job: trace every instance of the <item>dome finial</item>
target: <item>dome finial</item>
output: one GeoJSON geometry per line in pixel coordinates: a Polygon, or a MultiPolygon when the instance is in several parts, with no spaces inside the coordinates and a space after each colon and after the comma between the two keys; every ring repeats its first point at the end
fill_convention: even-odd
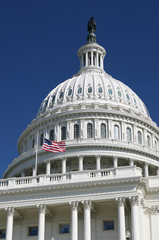
{"type": "Polygon", "coordinates": [[[96,30],[96,24],[93,17],[90,17],[92,18],[88,21],[87,30],[89,33],[87,37],[87,42],[89,43],[96,42],[96,35],[94,33],[96,30]]]}

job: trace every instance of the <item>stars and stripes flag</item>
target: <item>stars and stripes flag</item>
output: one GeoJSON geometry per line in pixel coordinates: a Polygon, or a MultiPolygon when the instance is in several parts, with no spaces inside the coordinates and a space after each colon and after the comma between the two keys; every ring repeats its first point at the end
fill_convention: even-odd
{"type": "Polygon", "coordinates": [[[65,152],[66,148],[66,144],[65,141],[57,142],[52,141],[48,139],[44,138],[43,143],[42,150],[44,150],[50,152],[57,153],[61,152],[65,152]]]}

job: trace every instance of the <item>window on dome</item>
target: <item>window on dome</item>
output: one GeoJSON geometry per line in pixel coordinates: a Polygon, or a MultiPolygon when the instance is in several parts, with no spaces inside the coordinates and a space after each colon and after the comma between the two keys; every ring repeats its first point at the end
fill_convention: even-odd
{"type": "Polygon", "coordinates": [[[157,140],[155,140],[155,148],[157,151],[157,140]]]}
{"type": "Polygon", "coordinates": [[[59,97],[59,99],[62,99],[63,97],[63,92],[61,90],[59,97]]]}
{"type": "Polygon", "coordinates": [[[50,132],[50,140],[53,141],[54,141],[54,130],[53,128],[50,132]]]}
{"type": "Polygon", "coordinates": [[[82,87],[78,87],[78,89],[77,93],[80,94],[82,93],[82,87]]]}
{"type": "Polygon", "coordinates": [[[32,227],[28,227],[28,236],[37,236],[38,234],[38,227],[36,226],[30,226],[32,227]]]}
{"type": "Polygon", "coordinates": [[[88,86],[88,93],[92,93],[92,87],[90,86],[88,86]]]}
{"type": "Polygon", "coordinates": [[[112,89],[109,87],[108,90],[108,94],[112,95],[113,93],[112,89]]]}
{"type": "Polygon", "coordinates": [[[101,124],[101,138],[106,138],[106,125],[105,124],[101,124]]]}
{"type": "Polygon", "coordinates": [[[54,103],[55,99],[55,93],[52,97],[52,103],[54,103]]]}
{"type": "Polygon", "coordinates": [[[131,130],[129,127],[126,129],[126,137],[128,142],[132,141],[132,137],[131,130]]]}
{"type": "Polygon", "coordinates": [[[133,98],[135,104],[137,104],[136,100],[137,99],[133,98]]]}
{"type": "Polygon", "coordinates": [[[5,239],[6,237],[6,230],[4,229],[0,229],[0,239],[5,239]]]}
{"type": "Polygon", "coordinates": [[[142,135],[140,131],[139,130],[137,134],[138,136],[138,144],[142,144],[142,135]]]}
{"type": "Polygon", "coordinates": [[[93,128],[92,130],[92,125],[93,124],[89,123],[87,125],[87,138],[92,138],[93,136],[93,130],[92,132],[93,128]]]}
{"type": "Polygon", "coordinates": [[[103,230],[105,231],[114,230],[115,228],[114,220],[112,219],[108,220],[104,220],[103,223],[103,230]]]}
{"type": "Polygon", "coordinates": [[[43,144],[43,140],[44,136],[42,133],[40,136],[40,146],[44,145],[43,144]]]}
{"type": "Polygon", "coordinates": [[[98,87],[98,93],[100,93],[100,95],[103,91],[102,87],[98,87]]]}
{"type": "Polygon", "coordinates": [[[35,144],[35,139],[32,139],[32,148],[34,148],[35,144]]]}
{"type": "Polygon", "coordinates": [[[74,139],[78,139],[79,137],[79,126],[80,125],[76,124],[74,126],[74,139]]]}
{"type": "Polygon", "coordinates": [[[66,138],[66,126],[62,126],[61,129],[61,140],[65,140],[66,138]]]}
{"type": "Polygon", "coordinates": [[[147,139],[147,146],[150,147],[151,147],[150,136],[148,134],[147,139]]]}
{"type": "Polygon", "coordinates": [[[60,224],[59,227],[59,234],[63,234],[70,233],[70,224],[66,223],[67,224],[60,224]]]}
{"type": "Polygon", "coordinates": [[[130,100],[130,96],[126,93],[126,96],[127,100],[130,100]]]}
{"type": "Polygon", "coordinates": [[[71,87],[68,91],[68,96],[71,96],[72,95],[72,91],[71,87]]]}
{"type": "Polygon", "coordinates": [[[114,125],[114,138],[115,140],[119,140],[119,126],[118,125],[114,125]]]}
{"type": "Polygon", "coordinates": [[[118,96],[121,97],[122,97],[121,91],[119,89],[118,91],[118,96]]]}

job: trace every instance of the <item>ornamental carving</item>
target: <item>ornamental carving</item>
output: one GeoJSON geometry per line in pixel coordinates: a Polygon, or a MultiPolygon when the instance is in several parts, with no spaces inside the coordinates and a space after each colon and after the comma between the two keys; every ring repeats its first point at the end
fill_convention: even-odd
{"type": "Polygon", "coordinates": [[[69,203],[71,208],[73,211],[77,211],[78,209],[79,204],[78,201],[73,201],[69,203]]]}
{"type": "Polygon", "coordinates": [[[131,206],[138,206],[139,204],[139,196],[131,196],[133,197],[129,197],[130,202],[131,206]]]}
{"type": "Polygon", "coordinates": [[[124,207],[125,205],[125,197],[118,197],[120,198],[116,198],[116,200],[118,204],[119,207],[124,207]]]}
{"type": "Polygon", "coordinates": [[[88,210],[86,209],[91,210],[92,206],[92,204],[91,200],[84,200],[86,201],[82,201],[82,202],[84,209],[85,209],[88,210]]]}
{"type": "Polygon", "coordinates": [[[14,207],[9,207],[5,209],[7,213],[7,216],[12,216],[13,217],[15,212],[14,209],[14,207]]]}
{"type": "Polygon", "coordinates": [[[150,209],[150,213],[153,214],[158,214],[159,212],[159,205],[153,205],[150,209]]]}
{"type": "Polygon", "coordinates": [[[46,204],[41,204],[37,206],[39,210],[39,213],[41,213],[45,214],[46,212],[46,204]]]}

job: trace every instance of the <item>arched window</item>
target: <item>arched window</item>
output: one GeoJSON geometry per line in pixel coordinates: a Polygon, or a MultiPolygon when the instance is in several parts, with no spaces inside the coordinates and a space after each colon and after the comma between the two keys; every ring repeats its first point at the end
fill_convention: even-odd
{"type": "Polygon", "coordinates": [[[32,139],[32,148],[34,148],[35,144],[35,139],[32,139]]]}
{"type": "Polygon", "coordinates": [[[66,128],[67,127],[63,126],[61,128],[61,140],[65,140],[66,138],[66,128]]]}
{"type": "Polygon", "coordinates": [[[101,124],[101,138],[106,138],[106,125],[105,124],[101,124]]]}
{"type": "Polygon", "coordinates": [[[155,140],[155,148],[157,151],[157,140],[155,140]]]}
{"type": "Polygon", "coordinates": [[[52,141],[54,141],[54,130],[53,128],[50,132],[50,138],[48,138],[52,141]]]}
{"type": "Polygon", "coordinates": [[[76,124],[74,126],[74,139],[80,138],[79,137],[79,126],[80,125],[76,124]]]}
{"type": "Polygon", "coordinates": [[[139,130],[137,134],[138,138],[138,144],[142,144],[142,135],[140,131],[139,130]]]}
{"type": "Polygon", "coordinates": [[[40,136],[40,146],[44,145],[43,144],[43,140],[44,136],[42,133],[40,136]]]}
{"type": "Polygon", "coordinates": [[[118,125],[114,125],[114,139],[119,140],[119,126],[118,125]]]}
{"type": "Polygon", "coordinates": [[[88,123],[87,126],[87,138],[92,138],[93,136],[92,128],[92,124],[90,123],[88,123]]]}
{"type": "Polygon", "coordinates": [[[147,146],[150,147],[151,147],[150,136],[148,134],[147,139],[147,146]]]}
{"type": "Polygon", "coordinates": [[[128,142],[132,141],[132,137],[131,130],[129,127],[126,129],[126,137],[128,142]]]}

